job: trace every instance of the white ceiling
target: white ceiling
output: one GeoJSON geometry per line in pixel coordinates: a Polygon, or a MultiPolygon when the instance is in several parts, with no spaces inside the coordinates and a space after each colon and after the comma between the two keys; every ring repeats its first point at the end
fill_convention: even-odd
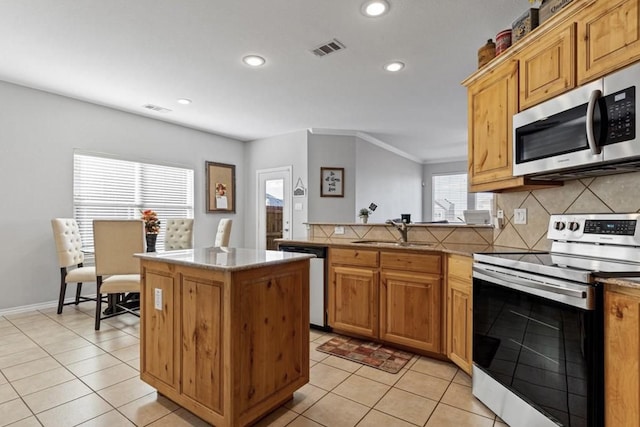
{"type": "Polygon", "coordinates": [[[390,0],[391,12],[380,18],[366,18],[360,12],[362,0],[0,0],[0,79],[243,140],[252,140],[309,128],[362,132],[421,161],[432,162],[466,157],[467,134],[466,91],[459,83],[477,68],[477,49],[507,27],[530,6],[528,0],[390,0]],[[313,55],[310,50],[334,38],[345,44],[346,49],[321,58],[313,55]],[[240,61],[243,56],[254,52],[267,58],[267,66],[251,70],[240,61]],[[406,68],[399,73],[388,73],[381,67],[392,59],[406,62],[406,68]],[[167,113],[149,112],[141,107],[145,104],[153,104],[173,110],[167,113]],[[176,103],[177,98],[192,98],[193,104],[186,106],[176,103]]]}

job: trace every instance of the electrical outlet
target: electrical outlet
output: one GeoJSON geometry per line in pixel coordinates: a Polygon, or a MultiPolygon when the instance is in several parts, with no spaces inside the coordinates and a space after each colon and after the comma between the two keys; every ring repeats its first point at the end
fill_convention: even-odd
{"type": "Polygon", "coordinates": [[[518,209],[514,209],[514,224],[523,224],[521,225],[527,224],[527,209],[525,208],[522,208],[518,209]]]}
{"type": "Polygon", "coordinates": [[[156,288],[154,288],[154,308],[157,310],[162,310],[162,289],[156,288]]]}
{"type": "Polygon", "coordinates": [[[335,226],[334,229],[334,234],[339,235],[343,235],[345,233],[344,226],[335,226]]]}
{"type": "Polygon", "coordinates": [[[504,219],[504,211],[502,209],[498,209],[496,213],[496,217],[499,219],[504,219]]]}

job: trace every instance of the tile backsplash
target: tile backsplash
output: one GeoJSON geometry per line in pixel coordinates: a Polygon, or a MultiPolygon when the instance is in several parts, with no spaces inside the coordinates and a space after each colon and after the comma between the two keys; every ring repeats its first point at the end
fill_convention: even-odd
{"type": "Polygon", "coordinates": [[[527,192],[497,193],[495,201],[497,209],[503,209],[505,217],[504,228],[493,230],[493,243],[496,245],[527,249],[550,250],[550,244],[546,237],[550,214],[575,213],[617,213],[640,212],[640,172],[631,173],[568,181],[561,187],[537,190],[527,192]],[[513,223],[513,211],[517,208],[527,208],[527,225],[517,225],[513,223]]]}

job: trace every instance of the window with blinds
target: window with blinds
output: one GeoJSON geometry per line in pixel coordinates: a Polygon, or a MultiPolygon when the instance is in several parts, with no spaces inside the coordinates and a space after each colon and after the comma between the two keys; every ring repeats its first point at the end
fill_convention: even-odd
{"type": "Polygon", "coordinates": [[[487,210],[492,211],[493,199],[493,193],[467,193],[467,173],[461,174],[454,174],[432,175],[432,220],[437,221],[446,220],[450,222],[464,222],[464,211],[470,209],[487,210]]]}
{"type": "Polygon", "coordinates": [[[194,170],[170,166],[137,162],[105,157],[75,153],[74,158],[73,200],[74,208],[74,216],[79,225],[84,247],[93,247],[92,219],[127,218],[141,218],[141,210],[150,209],[156,211],[161,222],[161,230],[157,240],[156,248],[160,250],[164,249],[164,235],[167,218],[193,218],[194,210],[194,170]]]}

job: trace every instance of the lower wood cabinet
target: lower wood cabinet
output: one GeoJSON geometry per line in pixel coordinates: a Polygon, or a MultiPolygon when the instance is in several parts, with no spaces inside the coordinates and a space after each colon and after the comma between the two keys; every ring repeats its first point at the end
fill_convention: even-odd
{"type": "Polygon", "coordinates": [[[446,341],[447,355],[453,362],[467,373],[471,375],[472,359],[473,312],[472,303],[472,267],[473,261],[472,257],[452,254],[447,254],[447,261],[446,308],[447,314],[446,341]]]}
{"type": "Polygon", "coordinates": [[[427,352],[438,353],[442,352],[442,257],[440,253],[414,253],[407,251],[386,251],[329,248],[329,284],[328,297],[329,325],[338,332],[396,344],[412,349],[427,352]]]}
{"type": "Polygon", "coordinates": [[[330,301],[329,322],[334,328],[362,336],[374,338],[378,336],[378,271],[370,268],[337,266],[332,266],[330,275],[333,283],[330,301]]]}
{"type": "Polygon", "coordinates": [[[431,352],[439,353],[441,349],[441,280],[440,276],[392,271],[383,270],[381,274],[380,301],[380,338],[385,341],[431,352]]]}
{"type": "Polygon", "coordinates": [[[605,295],[604,309],[605,337],[605,423],[606,427],[621,426],[640,426],[640,291],[622,288],[615,290],[606,290],[605,295]]]}

